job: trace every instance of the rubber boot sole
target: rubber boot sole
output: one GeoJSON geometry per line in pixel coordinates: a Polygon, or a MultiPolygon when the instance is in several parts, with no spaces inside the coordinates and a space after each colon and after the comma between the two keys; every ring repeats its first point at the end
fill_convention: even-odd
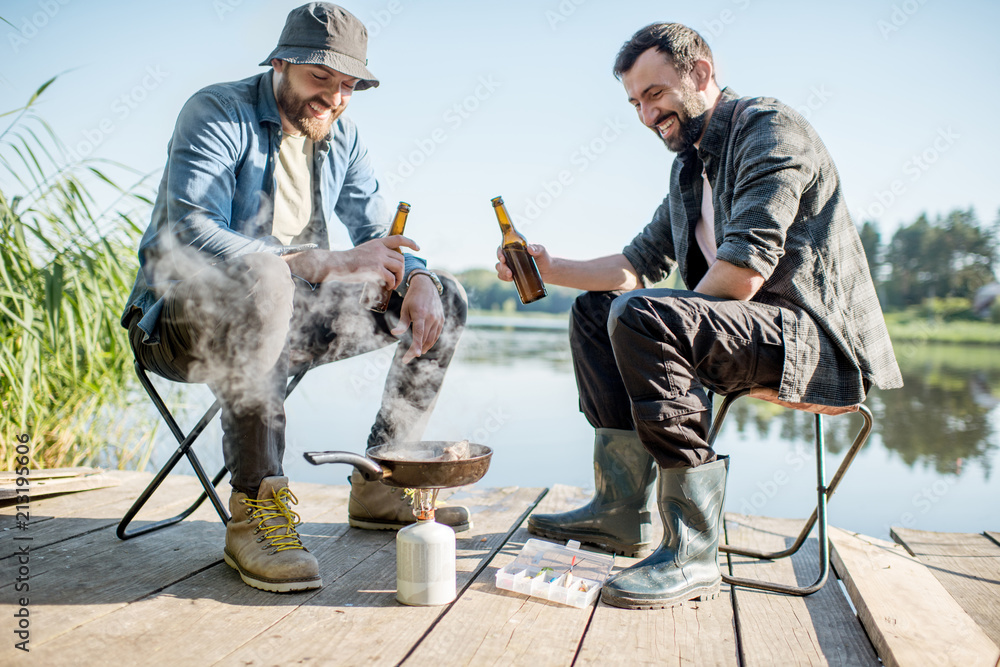
{"type": "Polygon", "coordinates": [[[644,610],[668,608],[679,605],[691,600],[709,600],[714,599],[720,594],[721,582],[712,585],[697,587],[686,593],[662,599],[647,599],[633,598],[623,595],[619,595],[606,588],[602,590],[601,598],[604,603],[613,606],[627,609],[644,610]]]}
{"type": "Polygon", "coordinates": [[[588,533],[576,533],[572,531],[553,531],[540,528],[532,524],[529,517],[528,532],[541,537],[565,543],[566,541],[573,540],[579,541],[583,545],[595,547],[609,553],[632,558],[644,558],[653,552],[652,544],[627,544],[608,538],[588,533]]]}
{"type": "MultiPolygon", "coordinates": [[[[398,530],[412,524],[413,522],[408,523],[383,521],[356,518],[349,515],[348,522],[351,527],[368,530],[398,530]]],[[[470,521],[464,523],[450,526],[456,533],[467,531],[472,528],[474,522],[470,521]]]]}
{"type": "Polygon", "coordinates": [[[292,592],[322,588],[322,578],[318,576],[314,578],[298,580],[270,580],[257,577],[245,571],[230,554],[226,548],[224,552],[224,562],[239,573],[242,580],[251,587],[270,592],[292,592]]]}

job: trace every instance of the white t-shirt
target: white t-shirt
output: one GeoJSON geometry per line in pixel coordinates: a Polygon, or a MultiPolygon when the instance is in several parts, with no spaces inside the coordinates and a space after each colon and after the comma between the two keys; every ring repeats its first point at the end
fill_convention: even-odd
{"type": "Polygon", "coordinates": [[[304,135],[291,135],[284,132],[275,169],[275,180],[276,186],[272,234],[284,244],[289,245],[308,225],[313,213],[313,171],[312,167],[314,146],[314,142],[304,135]]]}

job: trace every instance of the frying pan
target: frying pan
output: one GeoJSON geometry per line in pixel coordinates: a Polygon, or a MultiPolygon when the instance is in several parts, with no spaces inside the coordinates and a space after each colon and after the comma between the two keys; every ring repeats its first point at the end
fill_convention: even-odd
{"type": "Polygon", "coordinates": [[[451,461],[432,460],[444,454],[444,448],[458,443],[447,441],[424,441],[415,443],[404,443],[380,445],[368,450],[367,457],[344,451],[306,452],[303,457],[313,465],[332,463],[344,463],[352,465],[369,481],[380,481],[388,486],[416,489],[450,488],[474,483],[483,477],[489,468],[492,450],[485,445],[469,444],[470,458],[451,461]]]}

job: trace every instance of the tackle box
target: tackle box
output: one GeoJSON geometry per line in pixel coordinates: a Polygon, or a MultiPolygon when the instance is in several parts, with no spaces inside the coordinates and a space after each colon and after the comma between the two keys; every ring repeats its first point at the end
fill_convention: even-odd
{"type": "Polygon", "coordinates": [[[496,575],[496,584],[498,588],[542,598],[555,602],[581,608],[592,604],[610,573],[614,563],[614,556],[581,550],[579,541],[568,541],[565,546],[537,539],[528,539],[515,561],[501,568],[496,575]]]}

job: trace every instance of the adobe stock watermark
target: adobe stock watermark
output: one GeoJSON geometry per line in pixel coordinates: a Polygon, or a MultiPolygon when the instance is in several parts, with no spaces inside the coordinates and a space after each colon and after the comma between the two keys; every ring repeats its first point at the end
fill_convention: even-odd
{"type": "Polygon", "coordinates": [[[804,103],[793,108],[807,120],[811,120],[813,115],[817,112],[833,97],[833,93],[827,89],[825,83],[818,86],[811,86],[809,90],[809,94],[804,103]]]}
{"type": "Polygon", "coordinates": [[[551,30],[555,31],[559,25],[566,22],[577,10],[581,6],[585,4],[589,0],[561,0],[555,8],[546,10],[545,17],[551,30]]]}
{"type": "Polygon", "coordinates": [[[16,610],[13,614],[15,625],[13,632],[16,639],[13,645],[15,649],[26,652],[31,652],[29,647],[31,631],[30,600],[29,596],[31,572],[30,563],[31,552],[30,543],[33,538],[30,534],[30,445],[30,436],[25,433],[17,436],[14,448],[16,455],[15,483],[16,489],[16,514],[13,528],[17,531],[13,537],[15,543],[12,555],[12,565],[16,565],[13,589],[19,595],[16,599],[16,610]]]}
{"type": "Polygon", "coordinates": [[[114,133],[118,128],[162,83],[170,74],[158,66],[147,66],[144,73],[138,83],[125,93],[115,98],[110,104],[109,113],[94,126],[82,132],[83,139],[66,148],[70,161],[77,162],[88,157],[114,133]]]}
{"type": "Polygon", "coordinates": [[[703,21],[703,25],[702,32],[703,36],[709,35],[713,38],[719,38],[727,28],[735,23],[738,17],[738,12],[746,11],[751,6],[751,0],[732,0],[732,5],[735,7],[736,11],[730,8],[723,9],[713,18],[703,21]]]}
{"type": "Polygon", "coordinates": [[[213,0],[212,6],[219,20],[223,20],[229,14],[235,11],[239,7],[244,4],[244,0],[213,0]]]}
{"type": "Polygon", "coordinates": [[[504,412],[502,406],[489,408],[481,426],[473,430],[469,435],[468,440],[473,443],[477,444],[486,445],[497,432],[499,432],[508,421],[508,417],[504,412]]]}
{"type": "Polygon", "coordinates": [[[897,178],[891,181],[888,187],[876,194],[876,200],[852,214],[856,220],[865,220],[880,219],[908,190],[910,186],[920,180],[942,156],[950,150],[962,136],[949,127],[938,127],[936,136],[928,146],[919,153],[915,153],[903,163],[901,171],[906,178],[897,178]]]}
{"type": "Polygon", "coordinates": [[[543,181],[540,192],[528,198],[527,202],[519,217],[524,224],[529,224],[539,217],[569,188],[575,183],[577,176],[587,171],[593,163],[597,161],[622,134],[626,128],[625,122],[616,117],[607,120],[599,132],[587,142],[580,144],[570,157],[569,163],[574,169],[565,168],[557,172],[552,179],[543,181]]]}
{"type": "Polygon", "coordinates": [[[379,35],[381,31],[388,27],[395,17],[402,13],[404,6],[399,0],[390,0],[382,9],[378,9],[371,13],[371,20],[364,22],[368,32],[369,39],[373,38],[379,35]]]}
{"type": "MultiPolygon", "coordinates": [[[[912,509],[902,512],[897,520],[902,527],[911,528],[917,524],[917,518],[926,514],[943,499],[948,495],[958,481],[957,476],[953,478],[940,478],[923,487],[911,497],[910,504],[912,509]]],[[[892,527],[891,523],[882,527],[887,535],[892,527]]]]}
{"type": "Polygon", "coordinates": [[[422,138],[414,139],[415,148],[405,155],[400,156],[396,168],[388,173],[385,178],[386,183],[394,186],[400,184],[413,175],[452,135],[456,131],[500,88],[501,83],[491,76],[479,76],[478,84],[472,92],[451,106],[442,116],[443,125],[437,127],[422,138]]]}
{"type": "Polygon", "coordinates": [[[887,41],[892,34],[898,31],[909,22],[912,17],[926,4],[928,0],[906,0],[897,4],[893,4],[888,19],[879,19],[876,24],[883,39],[887,41]]]}
{"type": "Polygon", "coordinates": [[[802,469],[806,462],[804,450],[797,447],[785,455],[785,467],[774,471],[770,479],[756,482],[757,490],[741,500],[739,512],[746,515],[753,515],[765,507],[791,480],[790,472],[794,473],[802,469]]]}
{"type": "Polygon", "coordinates": [[[19,21],[11,21],[17,31],[8,31],[8,40],[15,54],[31,40],[39,34],[59,12],[63,6],[68,5],[72,0],[39,0],[36,5],[38,10],[30,15],[22,17],[19,21]]]}

